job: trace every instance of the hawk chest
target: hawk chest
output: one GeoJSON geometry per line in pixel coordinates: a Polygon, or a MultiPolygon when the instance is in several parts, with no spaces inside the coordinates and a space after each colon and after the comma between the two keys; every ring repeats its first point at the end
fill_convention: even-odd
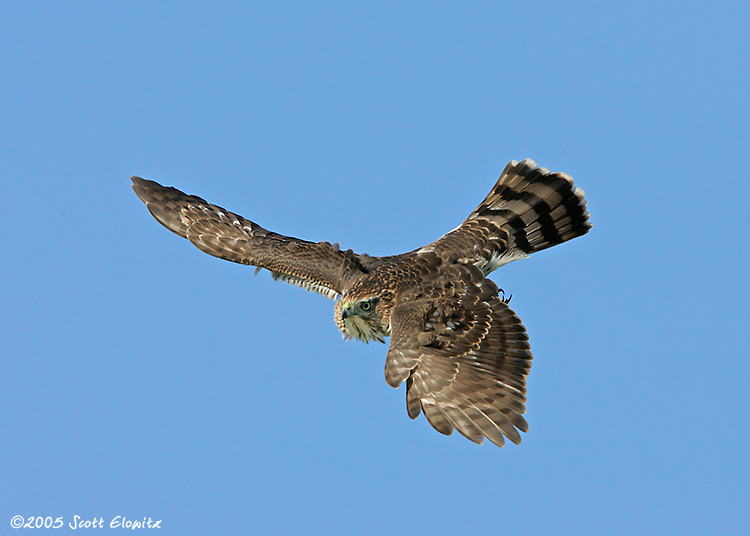
{"type": "Polygon", "coordinates": [[[346,337],[356,338],[368,343],[374,341],[384,342],[384,338],[390,336],[390,325],[383,325],[380,319],[363,317],[354,315],[343,320],[343,332],[346,337]]]}

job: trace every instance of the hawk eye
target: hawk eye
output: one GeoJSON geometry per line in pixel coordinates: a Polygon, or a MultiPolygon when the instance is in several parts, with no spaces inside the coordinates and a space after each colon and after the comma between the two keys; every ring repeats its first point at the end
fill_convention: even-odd
{"type": "Polygon", "coordinates": [[[363,301],[360,305],[361,310],[365,311],[369,311],[371,308],[371,303],[368,301],[363,301]]]}

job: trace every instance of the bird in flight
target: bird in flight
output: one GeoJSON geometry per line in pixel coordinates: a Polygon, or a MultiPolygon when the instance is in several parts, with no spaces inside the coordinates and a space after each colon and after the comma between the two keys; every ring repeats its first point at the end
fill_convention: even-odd
{"type": "Polygon", "coordinates": [[[506,438],[518,445],[528,428],[525,414],[526,380],[533,359],[524,326],[488,275],[500,266],[587,233],[591,227],[583,192],[566,173],[552,173],[530,159],[510,162],[486,198],[461,225],[426,246],[404,254],[381,257],[355,253],[328,242],[316,243],[277,234],[199,197],[134,176],[133,189],[157,221],[204,252],[223,259],[270,270],[273,277],[336,300],[334,319],[345,338],[382,342],[391,337],[385,361],[385,381],[395,389],[405,381],[407,414],[414,420],[422,413],[436,430],[449,436],[455,429],[474,443],[482,443],[485,437],[502,448],[506,438]]]}

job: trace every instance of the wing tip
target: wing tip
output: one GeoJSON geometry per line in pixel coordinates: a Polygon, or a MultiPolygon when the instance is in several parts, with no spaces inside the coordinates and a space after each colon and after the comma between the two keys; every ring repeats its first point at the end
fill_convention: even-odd
{"type": "Polygon", "coordinates": [[[150,193],[154,190],[154,186],[161,187],[158,183],[136,176],[131,176],[130,178],[132,182],[131,186],[133,190],[139,198],[142,201],[148,205],[149,202],[154,200],[154,196],[150,193]]]}

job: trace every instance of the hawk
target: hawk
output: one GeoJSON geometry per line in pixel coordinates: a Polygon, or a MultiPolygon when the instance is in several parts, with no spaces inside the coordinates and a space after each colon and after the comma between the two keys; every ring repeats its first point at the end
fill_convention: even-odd
{"type": "Polygon", "coordinates": [[[531,367],[532,355],[524,327],[495,283],[486,277],[496,268],[587,233],[591,227],[583,192],[566,173],[552,173],[529,159],[509,163],[486,198],[461,225],[426,246],[404,254],[381,257],[355,253],[328,242],[316,243],[277,234],[203,199],[143,178],[132,177],[133,189],[157,221],[204,252],[229,261],[267,269],[275,278],[336,300],[334,319],[345,338],[382,342],[391,337],[385,361],[385,381],[395,389],[405,381],[407,414],[414,420],[422,413],[437,431],[450,436],[454,429],[477,444],[486,438],[501,448],[507,439],[519,445],[521,431],[526,432],[526,379],[531,367]]]}

